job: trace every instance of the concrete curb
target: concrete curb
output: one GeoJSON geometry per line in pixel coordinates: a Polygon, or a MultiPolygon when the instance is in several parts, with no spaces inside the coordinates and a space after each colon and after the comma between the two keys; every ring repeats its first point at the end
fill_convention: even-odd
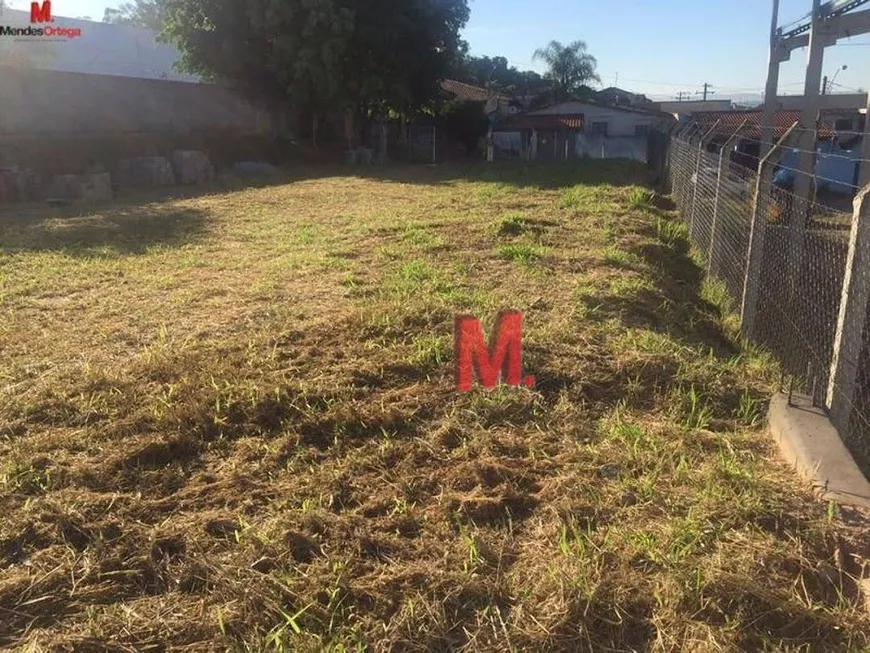
{"type": "Polygon", "coordinates": [[[822,409],[813,407],[811,398],[803,395],[792,395],[791,405],[786,394],[778,393],[771,400],[768,417],[769,429],[787,462],[796,468],[801,475],[809,478],[824,500],[834,501],[840,504],[870,508],[870,484],[856,464],[822,409]]]}

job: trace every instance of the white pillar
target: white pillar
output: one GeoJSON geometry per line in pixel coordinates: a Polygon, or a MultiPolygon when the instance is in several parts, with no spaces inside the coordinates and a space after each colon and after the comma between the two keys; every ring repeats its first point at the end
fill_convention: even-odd
{"type": "Polygon", "coordinates": [[[759,154],[759,160],[765,156],[773,142],[773,124],[777,107],[778,82],[780,67],[780,59],[777,47],[778,43],[778,24],[779,0],[773,0],[773,8],[771,25],[768,75],[765,90],[765,98],[762,128],[762,136],[759,154]]]}
{"type": "Polygon", "coordinates": [[[827,398],[831,421],[842,434],[849,425],[856,391],[859,361],[862,351],[870,306],[870,186],[865,186],[854,200],[854,213],[845,275],[835,338],[827,398]]]}
{"type": "MultiPolygon", "coordinates": [[[[809,48],[804,91],[804,105],[801,118],[802,130],[797,140],[800,150],[795,178],[794,192],[797,197],[803,200],[796,207],[791,224],[797,229],[803,230],[809,214],[809,201],[811,194],[815,163],[816,133],[820,107],[820,88],[825,46],[831,44],[820,10],[821,0],[813,0],[811,29],[809,40],[809,48]]],[[[793,260],[790,266],[797,262],[793,260]]]]}
{"type": "Polygon", "coordinates": [[[864,133],[862,142],[861,159],[863,160],[860,165],[860,178],[859,185],[863,187],[870,183],[870,93],[868,97],[867,107],[865,115],[864,133]]]}

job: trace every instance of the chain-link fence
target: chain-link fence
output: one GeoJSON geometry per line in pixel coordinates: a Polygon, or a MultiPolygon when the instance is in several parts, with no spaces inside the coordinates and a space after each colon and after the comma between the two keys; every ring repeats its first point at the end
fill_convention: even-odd
{"type": "Polygon", "coordinates": [[[848,196],[831,203],[818,198],[807,200],[794,183],[786,183],[776,146],[756,171],[740,165],[730,158],[737,135],[690,127],[670,140],[666,177],[679,212],[689,225],[690,237],[710,275],[722,281],[741,316],[744,336],[770,350],[781,363],[789,390],[812,395],[815,404],[826,409],[861,467],[870,476],[870,321],[868,317],[870,282],[870,202],[855,201],[854,210],[847,210],[852,199],[848,196]]]}

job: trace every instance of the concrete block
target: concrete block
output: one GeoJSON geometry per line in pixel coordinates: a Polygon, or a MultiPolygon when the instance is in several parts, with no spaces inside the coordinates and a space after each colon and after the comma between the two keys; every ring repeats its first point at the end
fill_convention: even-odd
{"type": "Polygon", "coordinates": [[[180,150],[173,152],[171,160],[172,166],[176,179],[179,184],[197,184],[209,182],[214,178],[214,173],[212,165],[208,157],[204,152],[189,150],[180,150]]]}
{"type": "Polygon", "coordinates": [[[176,183],[175,174],[169,160],[164,157],[136,157],[119,160],[115,176],[118,185],[136,187],[152,187],[171,186],[176,183]]]}
{"type": "Polygon", "coordinates": [[[812,405],[811,398],[801,395],[794,395],[790,406],[787,395],[778,392],[771,401],[768,418],[770,431],[778,445],[783,456],[789,464],[795,467],[801,475],[809,479],[824,499],[847,505],[870,507],[870,484],[858,467],[823,410],[812,405]]]}
{"type": "Polygon", "coordinates": [[[112,199],[111,176],[107,173],[76,175],[70,174],[58,175],[53,178],[48,195],[52,199],[58,199],[88,201],[107,201],[112,199]]]}

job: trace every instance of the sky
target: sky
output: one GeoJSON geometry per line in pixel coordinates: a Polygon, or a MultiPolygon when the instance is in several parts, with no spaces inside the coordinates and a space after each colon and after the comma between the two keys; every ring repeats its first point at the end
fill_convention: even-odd
{"type": "MultiPolygon", "coordinates": [[[[533,51],[554,39],[566,43],[579,39],[586,42],[590,53],[596,57],[603,87],[614,85],[661,100],[674,98],[681,91],[698,98],[704,83],[712,84],[710,99],[755,96],[764,91],[772,0],[514,0],[469,0],[471,18],[463,33],[474,55],[505,56],[514,67],[543,71],[540,62],[533,61],[533,51]]],[[[844,40],[825,51],[824,74],[836,79],[835,92],[853,92],[870,87],[870,34],[844,40]]],[[[807,49],[793,51],[791,60],[781,66],[779,94],[802,94],[807,49]]],[[[101,19],[105,8],[121,3],[103,0],[54,0],[53,9],[55,15],[101,19]]],[[[780,26],[800,18],[809,11],[812,0],[781,0],[780,26]]],[[[10,0],[12,8],[29,9],[30,0],[10,0]]]]}

